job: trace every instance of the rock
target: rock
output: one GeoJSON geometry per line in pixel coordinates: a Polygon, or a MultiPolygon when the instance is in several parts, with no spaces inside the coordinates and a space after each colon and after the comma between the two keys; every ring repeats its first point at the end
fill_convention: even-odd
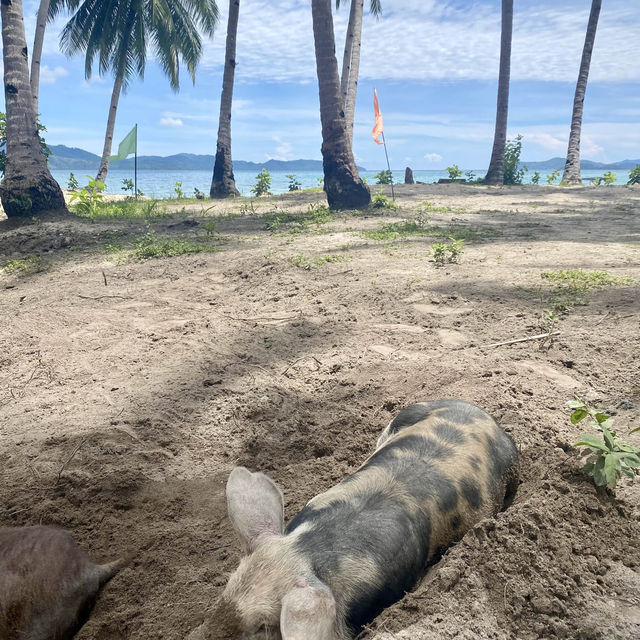
{"type": "Polygon", "coordinates": [[[405,178],[404,183],[407,184],[414,184],[415,182],[414,183],[413,173],[410,167],[406,167],[405,172],[405,178]]]}

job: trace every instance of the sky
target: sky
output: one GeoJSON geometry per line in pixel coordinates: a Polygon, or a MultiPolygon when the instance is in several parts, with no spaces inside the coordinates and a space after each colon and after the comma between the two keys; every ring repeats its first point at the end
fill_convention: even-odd
{"type": "MultiPolygon", "coordinates": [[[[500,36],[500,0],[382,0],[383,14],[379,20],[365,12],[359,86],[355,121],[354,154],[360,166],[376,170],[385,166],[384,151],[371,140],[373,87],[378,91],[392,168],[437,169],[456,163],[465,169],[483,169],[488,165],[494,132],[500,36]]],[[[321,137],[310,0],[241,0],[232,127],[233,159],[261,162],[271,159],[320,159],[321,137]]],[[[573,98],[591,0],[515,0],[508,136],[524,135],[522,160],[543,160],[566,153],[573,98]]],[[[215,152],[226,31],[227,1],[219,0],[221,19],[213,40],[206,39],[194,86],[187,73],[182,74],[180,92],[174,93],[154,60],[150,58],[144,79],[134,79],[120,101],[113,147],[138,122],[140,155],[168,155],[184,152],[202,154],[215,152]]],[[[606,0],[601,11],[584,108],[582,158],[610,162],[640,156],[640,0],[606,0]]],[[[59,34],[65,22],[64,16],[47,29],[42,62],[40,101],[41,122],[47,127],[46,141],[101,153],[113,80],[110,76],[85,78],[83,58],[67,58],[58,51],[59,34]]],[[[341,65],[349,2],[334,12],[337,56],[341,65]]],[[[23,0],[28,47],[31,49],[38,1],[23,0]]]]}

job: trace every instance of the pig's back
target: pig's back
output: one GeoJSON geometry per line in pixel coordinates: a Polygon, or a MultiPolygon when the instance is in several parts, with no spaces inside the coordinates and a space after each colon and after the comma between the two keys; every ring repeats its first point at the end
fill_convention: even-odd
{"type": "Polygon", "coordinates": [[[510,437],[481,409],[462,401],[444,400],[428,404],[413,405],[399,413],[389,427],[390,439],[368,459],[360,469],[336,486],[312,499],[288,525],[286,533],[296,535],[296,546],[310,561],[316,575],[330,587],[350,626],[357,629],[413,588],[439,552],[457,540],[478,521],[499,511],[515,489],[517,474],[517,452],[510,437]]]}

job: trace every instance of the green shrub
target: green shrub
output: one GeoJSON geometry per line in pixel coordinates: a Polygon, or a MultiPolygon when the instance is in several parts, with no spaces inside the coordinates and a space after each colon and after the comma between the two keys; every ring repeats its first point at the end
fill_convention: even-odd
{"type": "Polygon", "coordinates": [[[537,185],[539,184],[541,176],[540,172],[536,171],[533,175],[531,179],[531,183],[537,185]]]}
{"type": "Polygon", "coordinates": [[[627,184],[630,185],[636,184],[640,184],[640,164],[637,164],[634,169],[630,170],[629,174],[629,178],[627,184]]]}
{"type": "Polygon", "coordinates": [[[185,197],[182,188],[182,182],[175,181],[174,186],[174,190],[177,199],[181,199],[185,197]]]}
{"type": "Polygon", "coordinates": [[[464,250],[463,246],[464,240],[460,239],[460,240],[450,237],[450,243],[437,243],[432,245],[432,256],[437,267],[441,267],[449,263],[457,263],[460,256],[464,250]]]}
{"type": "Polygon", "coordinates": [[[73,207],[73,211],[78,215],[84,217],[94,217],[98,211],[101,203],[103,202],[103,196],[102,192],[106,185],[90,176],[86,176],[89,178],[89,183],[78,192],[74,192],[69,199],[71,203],[78,201],[73,207]]]}
{"type": "Polygon", "coordinates": [[[68,190],[72,191],[76,191],[79,187],[79,184],[73,172],[71,172],[68,179],[67,186],[68,190]]]}
{"type": "Polygon", "coordinates": [[[525,172],[525,168],[519,168],[520,157],[522,146],[522,135],[517,135],[515,139],[511,140],[507,140],[505,147],[504,160],[504,176],[503,183],[506,185],[522,184],[523,179],[525,172]]]}
{"type": "Polygon", "coordinates": [[[454,181],[461,178],[462,174],[462,171],[457,164],[455,164],[450,167],[447,167],[446,170],[448,172],[450,180],[454,181]]]}
{"type": "Polygon", "coordinates": [[[551,185],[552,184],[559,178],[561,172],[560,169],[554,169],[551,174],[548,174],[546,178],[547,180],[547,184],[551,185]]]}
{"type": "Polygon", "coordinates": [[[256,177],[257,181],[255,185],[251,187],[251,192],[257,197],[269,193],[271,186],[271,178],[270,174],[267,170],[263,168],[260,173],[256,177]]]}
{"type": "MultiPolygon", "coordinates": [[[[640,474],[640,449],[634,446],[623,443],[617,440],[617,433],[612,428],[614,420],[607,414],[590,407],[579,398],[568,403],[568,407],[572,410],[571,419],[572,424],[577,424],[586,418],[590,418],[590,426],[599,432],[599,436],[587,433],[582,434],[580,440],[573,445],[583,448],[583,456],[588,457],[582,471],[591,478],[596,486],[607,486],[611,491],[615,491],[617,483],[624,474],[633,479],[640,474]]],[[[629,434],[639,431],[640,427],[629,430],[629,434]]]]}
{"type": "Polygon", "coordinates": [[[285,174],[289,181],[288,189],[289,190],[287,191],[292,192],[300,190],[301,186],[301,182],[299,182],[294,174],[285,174]]]}
{"type": "Polygon", "coordinates": [[[377,173],[374,177],[376,180],[376,184],[392,184],[393,182],[392,172],[389,170],[384,170],[377,173]]]}
{"type": "Polygon", "coordinates": [[[605,185],[605,186],[609,186],[615,183],[617,179],[617,178],[616,174],[610,171],[608,171],[604,174],[603,179],[603,181],[605,185]]]}

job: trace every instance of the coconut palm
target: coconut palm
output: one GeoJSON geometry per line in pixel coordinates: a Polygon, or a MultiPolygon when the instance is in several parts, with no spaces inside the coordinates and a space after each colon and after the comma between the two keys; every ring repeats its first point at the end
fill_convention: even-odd
{"type": "Polygon", "coordinates": [[[6,118],[6,164],[4,178],[0,186],[0,197],[6,216],[24,216],[47,210],[64,209],[65,205],[61,189],[50,173],[40,144],[29,79],[26,40],[23,19],[22,0],[1,3],[1,10],[6,118]]]}
{"type": "Polygon", "coordinates": [[[226,49],[220,110],[216,154],[210,193],[211,198],[219,198],[240,194],[235,185],[232,163],[231,146],[231,114],[236,58],[236,40],[240,0],[230,0],[226,42],[226,49]]]}
{"type": "Polygon", "coordinates": [[[337,60],[335,54],[335,40],[331,7],[331,0],[312,0],[312,14],[322,130],[322,147],[324,178],[324,187],[330,207],[334,209],[359,208],[366,206],[370,203],[370,193],[358,175],[346,128],[346,123],[340,91],[337,60]]]}
{"type": "MultiPolygon", "coordinates": [[[[361,48],[363,12],[364,0],[351,0],[350,13],[344,49],[340,89],[344,107],[347,127],[348,140],[353,141],[353,130],[361,48]]],[[[382,12],[381,0],[370,0],[370,12],[378,18],[382,12]]],[[[340,7],[340,0],[336,0],[336,8],[340,7]]]]}
{"type": "Polygon", "coordinates": [[[169,79],[172,89],[179,90],[179,66],[182,58],[191,77],[195,82],[195,71],[202,49],[199,29],[212,36],[218,17],[216,0],[83,0],[63,30],[61,36],[61,48],[68,56],[81,52],[85,53],[85,74],[88,79],[92,73],[93,63],[97,58],[100,75],[113,72],[114,82],[109,110],[105,140],[101,161],[96,180],[104,182],[107,174],[119,97],[136,75],[143,77],[146,64],[147,49],[151,47],[160,66],[169,79]]]}
{"type": "Polygon", "coordinates": [[[591,7],[577,84],[575,93],[571,126],[566,160],[562,182],[569,184],[581,184],[580,161],[580,142],[584,100],[588,78],[592,53],[601,6],[601,0],[593,0],[591,7]]]}
{"type": "Polygon", "coordinates": [[[511,48],[513,19],[513,0],[502,0],[502,21],[499,78],[498,89],[496,121],[493,148],[489,168],[484,181],[488,185],[502,185],[504,180],[504,160],[507,130],[509,93],[511,48]]]}

